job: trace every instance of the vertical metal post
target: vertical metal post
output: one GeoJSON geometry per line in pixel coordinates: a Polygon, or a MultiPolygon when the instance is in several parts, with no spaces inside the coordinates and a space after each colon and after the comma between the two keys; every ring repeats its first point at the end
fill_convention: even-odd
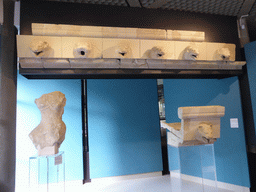
{"type": "MultiPolygon", "coordinates": [[[[169,168],[168,155],[168,150],[167,137],[167,133],[166,129],[162,129],[161,127],[161,123],[159,121],[161,132],[161,140],[162,158],[163,169],[162,173],[163,175],[167,175],[170,174],[169,168]]],[[[164,97],[164,90],[163,79],[157,79],[157,85],[158,97],[159,115],[159,120],[165,120],[165,111],[164,104],[165,106],[164,97]],[[162,107],[161,109],[160,107],[160,103],[162,107]]]]}
{"type": "Polygon", "coordinates": [[[3,16],[4,20],[0,27],[1,33],[1,38],[0,42],[1,46],[0,55],[0,192],[15,192],[15,180],[16,142],[16,112],[17,72],[17,64],[15,35],[14,18],[14,1],[10,0],[3,0],[3,16]]]}
{"type": "Polygon", "coordinates": [[[251,41],[250,40],[248,32],[248,26],[247,28],[246,17],[249,15],[244,15],[239,18],[237,20],[238,33],[241,47],[241,48],[245,47],[243,46],[251,41]]]}
{"type": "Polygon", "coordinates": [[[83,129],[82,133],[83,143],[83,157],[84,163],[83,161],[84,173],[84,178],[83,183],[90,182],[91,180],[90,181],[89,163],[89,152],[88,135],[88,120],[87,103],[87,82],[86,80],[82,80],[82,119],[83,129]]]}

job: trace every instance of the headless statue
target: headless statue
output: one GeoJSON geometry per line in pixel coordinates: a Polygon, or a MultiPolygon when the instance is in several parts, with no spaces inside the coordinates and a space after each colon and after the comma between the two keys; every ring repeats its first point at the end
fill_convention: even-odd
{"type": "Polygon", "coordinates": [[[66,127],[65,123],[62,120],[62,116],[64,112],[64,107],[66,104],[66,99],[64,94],[58,91],[42,95],[41,97],[35,100],[35,102],[41,113],[41,122],[36,128],[32,130],[29,136],[35,146],[38,150],[38,155],[48,155],[56,154],[61,144],[65,139],[66,127]],[[41,151],[47,149],[49,150],[44,152],[41,151]],[[40,150],[42,153],[40,154],[40,150]]]}

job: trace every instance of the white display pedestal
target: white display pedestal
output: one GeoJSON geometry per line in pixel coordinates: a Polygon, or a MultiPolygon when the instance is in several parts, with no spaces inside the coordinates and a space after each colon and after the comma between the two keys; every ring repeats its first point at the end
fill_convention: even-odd
{"type": "Polygon", "coordinates": [[[59,152],[58,154],[45,156],[34,156],[29,158],[29,181],[30,191],[33,192],[57,192],[55,191],[62,192],[60,191],[65,192],[65,167],[64,152],[59,152]]]}
{"type": "Polygon", "coordinates": [[[168,151],[169,159],[170,174],[171,180],[172,192],[186,192],[190,191],[201,192],[218,192],[215,159],[214,151],[214,147],[213,143],[208,145],[189,146],[179,147],[174,147],[170,146],[168,151]]]}

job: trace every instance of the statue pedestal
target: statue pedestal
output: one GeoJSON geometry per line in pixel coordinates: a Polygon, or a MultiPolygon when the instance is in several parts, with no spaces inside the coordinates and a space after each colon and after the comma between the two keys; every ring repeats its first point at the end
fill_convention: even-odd
{"type": "Polygon", "coordinates": [[[65,191],[65,167],[64,152],[58,152],[60,153],[54,155],[40,156],[34,156],[29,158],[29,183],[30,191],[45,192],[50,192],[55,191],[53,192],[59,191],[57,192],[65,191]]]}
{"type": "Polygon", "coordinates": [[[193,191],[198,192],[207,192],[209,191],[214,192],[218,192],[215,160],[214,149],[214,144],[209,144],[207,145],[190,146],[174,147],[169,145],[168,148],[169,165],[171,181],[172,191],[179,192],[193,191]]]}
{"type": "Polygon", "coordinates": [[[48,147],[42,148],[44,149],[38,148],[38,156],[48,156],[57,154],[59,151],[59,149],[57,145],[53,145],[55,146],[48,147]]]}

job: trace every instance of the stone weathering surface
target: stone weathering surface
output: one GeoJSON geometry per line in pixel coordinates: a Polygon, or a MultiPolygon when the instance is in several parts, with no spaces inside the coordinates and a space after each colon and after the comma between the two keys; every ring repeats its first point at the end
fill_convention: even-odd
{"type": "Polygon", "coordinates": [[[52,155],[58,153],[58,150],[61,144],[65,139],[66,127],[65,123],[62,120],[62,116],[64,112],[64,107],[66,104],[66,99],[64,94],[58,91],[57,91],[46,94],[43,94],[40,98],[36,99],[35,102],[41,113],[41,122],[36,128],[32,130],[29,136],[35,146],[38,150],[38,155],[52,155]]]}

